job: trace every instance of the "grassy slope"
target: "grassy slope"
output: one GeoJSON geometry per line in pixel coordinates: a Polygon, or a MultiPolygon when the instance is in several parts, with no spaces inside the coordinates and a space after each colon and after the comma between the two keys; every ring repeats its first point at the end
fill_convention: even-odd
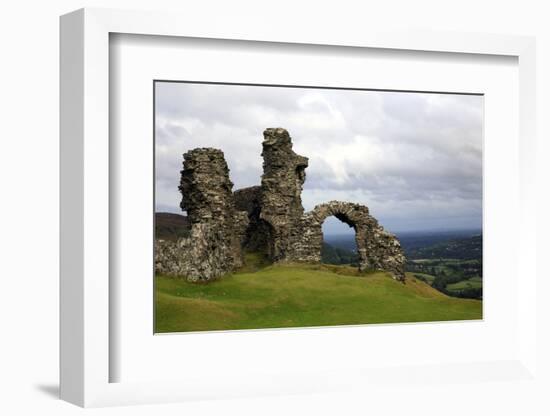
{"type": "Polygon", "coordinates": [[[260,262],[250,264],[240,272],[208,284],[192,284],[180,279],[157,276],[156,285],[156,332],[175,332],[209,330],[265,328],[330,325],[481,319],[481,301],[453,298],[442,294],[409,274],[407,284],[399,283],[383,272],[358,276],[356,270],[347,266],[303,265],[265,266],[260,262]]]}
{"type": "Polygon", "coordinates": [[[481,288],[482,286],[482,279],[479,277],[475,277],[455,283],[449,284],[446,287],[447,290],[460,290],[470,288],[481,288]]]}
{"type": "Polygon", "coordinates": [[[429,283],[433,283],[434,279],[435,281],[435,276],[429,274],[416,272],[412,272],[411,275],[416,276],[418,275],[422,277],[428,281],[429,283]]]}

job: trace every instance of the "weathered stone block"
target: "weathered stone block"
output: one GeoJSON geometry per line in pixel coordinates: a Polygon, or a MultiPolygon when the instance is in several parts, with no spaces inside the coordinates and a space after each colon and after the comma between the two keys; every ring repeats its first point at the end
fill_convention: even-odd
{"type": "Polygon", "coordinates": [[[220,277],[243,264],[242,244],[248,224],[248,216],[246,212],[236,211],[232,190],[233,185],[229,178],[229,171],[222,150],[210,148],[198,148],[185,153],[179,188],[182,194],[181,208],[186,211],[191,225],[190,238],[182,238],[175,242],[161,241],[157,240],[155,253],[156,271],[163,274],[184,277],[191,281],[209,281],[220,277]]]}

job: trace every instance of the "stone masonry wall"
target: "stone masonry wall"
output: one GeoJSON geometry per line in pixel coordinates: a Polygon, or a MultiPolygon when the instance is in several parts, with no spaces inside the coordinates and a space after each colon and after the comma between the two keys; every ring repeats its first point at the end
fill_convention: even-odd
{"type": "Polygon", "coordinates": [[[229,178],[229,171],[222,151],[211,148],[198,148],[185,153],[179,188],[182,194],[181,209],[187,211],[187,216],[191,224],[190,238],[182,238],[175,242],[157,240],[155,254],[156,272],[163,274],[184,277],[191,281],[207,281],[218,278],[243,264],[242,245],[248,223],[247,212],[238,211],[235,207],[232,190],[233,185],[229,178]]]}
{"type": "Polygon", "coordinates": [[[308,159],[295,153],[292,149],[292,143],[290,135],[284,128],[269,128],[264,131],[264,136],[262,156],[264,160],[263,167],[264,171],[261,180],[261,209],[260,218],[271,226],[270,256],[273,261],[283,260],[291,256],[291,245],[304,211],[301,200],[302,187],[305,180],[305,169],[308,165],[308,159]]]}
{"type": "Polygon", "coordinates": [[[339,201],[332,201],[317,206],[303,216],[300,227],[299,237],[294,243],[292,261],[315,262],[320,262],[323,239],[322,226],[324,221],[330,216],[334,216],[354,229],[359,259],[359,270],[365,270],[370,269],[390,271],[397,280],[404,280],[404,269],[405,259],[399,242],[395,236],[387,232],[380,226],[375,218],[370,215],[368,207],[358,204],[339,201]]]}

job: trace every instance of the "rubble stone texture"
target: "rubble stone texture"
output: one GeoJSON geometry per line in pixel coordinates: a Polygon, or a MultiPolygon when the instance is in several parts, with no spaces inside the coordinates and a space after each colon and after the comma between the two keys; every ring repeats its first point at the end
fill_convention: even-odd
{"type": "Polygon", "coordinates": [[[233,185],[229,178],[229,171],[222,151],[211,148],[198,148],[185,153],[179,188],[182,194],[181,208],[186,212],[191,225],[190,236],[174,242],[164,241],[157,241],[155,255],[156,269],[158,273],[176,276],[184,276],[190,281],[208,281],[218,278],[243,264],[242,244],[248,224],[248,216],[246,212],[238,211],[235,207],[232,190],[233,185]]]}
{"type": "Polygon", "coordinates": [[[156,268],[159,273],[185,277],[191,281],[208,281],[219,277],[241,266],[243,250],[262,251],[274,262],[320,262],[323,239],[322,224],[330,216],[334,216],[355,230],[360,270],[388,270],[396,280],[405,280],[404,266],[406,260],[399,242],[395,236],[385,231],[370,214],[367,206],[349,202],[333,201],[318,205],[312,211],[304,213],[301,198],[308,159],[293,152],[291,137],[285,129],[279,128],[265,129],[262,154],[264,161],[261,185],[242,189],[232,192],[233,185],[229,178],[229,172],[222,151],[210,148],[192,150],[184,155],[184,168],[181,172],[180,190],[182,194],[181,208],[187,212],[191,225],[191,235],[176,242],[156,241],[156,268]]]}
{"type": "Polygon", "coordinates": [[[308,158],[296,154],[292,149],[292,143],[290,135],[284,128],[269,128],[264,131],[264,136],[262,156],[264,160],[263,167],[264,171],[261,180],[260,218],[271,226],[271,232],[267,255],[274,261],[278,261],[293,258],[292,243],[296,237],[304,210],[301,201],[301,194],[305,180],[305,170],[308,165],[308,158]]]}
{"type": "Polygon", "coordinates": [[[305,214],[302,219],[301,236],[294,245],[295,261],[321,262],[321,249],[323,241],[322,224],[329,216],[334,216],[354,229],[356,242],[359,258],[359,269],[363,271],[368,269],[390,271],[397,280],[404,280],[404,265],[406,260],[404,256],[399,242],[395,236],[387,232],[378,223],[376,219],[369,214],[369,209],[363,205],[339,201],[333,201],[316,206],[312,211],[305,214]]]}

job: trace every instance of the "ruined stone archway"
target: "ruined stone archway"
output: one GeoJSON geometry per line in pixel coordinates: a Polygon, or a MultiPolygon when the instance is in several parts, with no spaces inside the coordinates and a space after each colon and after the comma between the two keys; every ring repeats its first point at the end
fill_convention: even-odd
{"type": "MultiPolygon", "coordinates": [[[[361,224],[360,214],[354,212],[353,208],[342,203],[333,201],[328,203],[322,204],[315,207],[313,214],[319,223],[321,234],[320,238],[321,244],[321,249],[325,238],[325,233],[323,229],[328,218],[337,218],[343,224],[347,225],[353,232],[358,265],[361,270],[364,270],[365,256],[365,251],[360,237],[360,234],[356,231],[362,229],[361,224]]],[[[322,260],[322,253],[321,255],[321,262],[322,260]]],[[[314,227],[318,230],[317,226],[314,227]]]]}
{"type": "Polygon", "coordinates": [[[315,206],[313,210],[305,214],[302,218],[302,224],[299,241],[295,245],[294,250],[298,257],[294,260],[314,262],[320,262],[323,239],[322,225],[328,217],[334,216],[354,229],[360,270],[377,269],[390,271],[396,279],[400,280],[404,279],[404,266],[405,260],[398,240],[391,234],[385,231],[370,214],[368,207],[358,204],[340,201],[332,201],[315,206]]]}
{"type": "Polygon", "coordinates": [[[365,239],[366,233],[366,225],[370,217],[368,208],[357,204],[339,201],[332,201],[315,206],[313,210],[304,215],[303,220],[304,235],[308,237],[304,239],[304,249],[310,253],[304,253],[307,261],[320,262],[323,239],[322,225],[328,217],[333,216],[354,229],[360,269],[365,270],[368,266],[368,262],[366,254],[366,243],[365,239]]]}

